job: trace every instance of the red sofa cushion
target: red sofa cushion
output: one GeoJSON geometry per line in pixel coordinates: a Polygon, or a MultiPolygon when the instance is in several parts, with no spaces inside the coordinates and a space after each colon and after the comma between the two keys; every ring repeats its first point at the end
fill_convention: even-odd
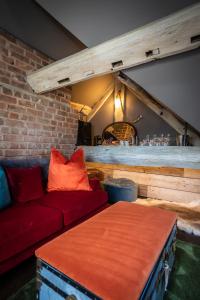
{"type": "Polygon", "coordinates": [[[0,232],[1,230],[0,239],[0,262],[1,262],[13,256],[36,243],[41,240],[47,237],[57,231],[61,229],[63,225],[63,220],[62,213],[55,209],[49,207],[43,206],[39,204],[34,201],[28,202],[21,205],[15,205],[5,210],[0,213],[0,232]]]}
{"type": "Polygon", "coordinates": [[[56,191],[50,192],[43,197],[41,203],[45,205],[59,209],[63,213],[64,221],[64,225],[66,226],[75,221],[85,216],[91,212],[99,208],[107,203],[107,193],[101,190],[95,191],[56,191]]]}
{"type": "Polygon", "coordinates": [[[6,168],[6,172],[8,179],[9,184],[11,191],[12,196],[14,201],[19,202],[25,202],[40,198],[44,194],[42,186],[42,180],[41,167],[37,166],[29,168],[6,168]]]}

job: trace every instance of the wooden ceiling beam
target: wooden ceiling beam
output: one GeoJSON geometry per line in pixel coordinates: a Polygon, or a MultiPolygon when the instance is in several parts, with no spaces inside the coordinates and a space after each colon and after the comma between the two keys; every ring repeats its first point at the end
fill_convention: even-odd
{"type": "Polygon", "coordinates": [[[115,86],[114,87],[114,116],[113,121],[115,122],[119,122],[124,121],[125,107],[125,85],[120,82],[115,76],[114,82],[115,86]],[[116,107],[116,101],[117,97],[120,101],[120,106],[118,107],[116,107]]]}
{"type": "Polygon", "coordinates": [[[101,98],[101,99],[94,104],[93,108],[90,113],[89,113],[87,117],[87,121],[90,122],[92,119],[101,108],[104,104],[110,97],[113,94],[114,90],[114,84],[112,83],[106,91],[104,95],[101,98]]]}
{"type": "Polygon", "coordinates": [[[70,102],[71,106],[80,113],[83,113],[86,117],[92,110],[92,108],[90,106],[83,104],[71,101],[70,102]]]}
{"type": "Polygon", "coordinates": [[[89,49],[87,49],[53,63],[27,75],[27,81],[36,93],[40,93],[76,83],[90,78],[128,68],[149,62],[158,59],[179,53],[191,50],[200,46],[200,2],[166,17],[108,41],[89,49]]]}
{"type": "Polygon", "coordinates": [[[116,74],[116,78],[121,81],[124,85],[126,85],[129,90],[143,103],[153,111],[162,119],[179,133],[179,134],[184,135],[185,133],[186,125],[187,127],[187,133],[192,139],[196,140],[200,140],[200,133],[173,112],[167,107],[162,104],[160,100],[157,99],[150,94],[143,88],[138,84],[123,73],[116,74]]]}

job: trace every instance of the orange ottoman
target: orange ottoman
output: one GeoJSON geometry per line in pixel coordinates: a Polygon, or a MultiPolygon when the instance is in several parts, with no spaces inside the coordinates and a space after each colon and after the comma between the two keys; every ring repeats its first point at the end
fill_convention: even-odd
{"type": "Polygon", "coordinates": [[[173,243],[174,244],[176,229],[176,216],[174,213],[157,208],[143,206],[126,202],[119,202],[114,205],[106,209],[102,212],[58,237],[40,248],[35,252],[38,259],[38,272],[37,277],[38,283],[38,299],[71,299],[84,300],[93,299],[116,300],[152,299],[162,299],[167,285],[169,272],[172,267],[174,259],[173,243]]]}

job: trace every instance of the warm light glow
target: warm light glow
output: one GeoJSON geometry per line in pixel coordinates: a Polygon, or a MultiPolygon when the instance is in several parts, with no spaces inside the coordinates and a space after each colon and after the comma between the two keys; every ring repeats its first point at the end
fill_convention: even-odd
{"type": "Polygon", "coordinates": [[[121,99],[121,91],[119,90],[116,96],[115,101],[115,109],[117,109],[122,108],[121,99]]]}
{"type": "Polygon", "coordinates": [[[116,98],[115,99],[115,109],[117,109],[121,108],[121,101],[119,97],[118,97],[116,98]]]}

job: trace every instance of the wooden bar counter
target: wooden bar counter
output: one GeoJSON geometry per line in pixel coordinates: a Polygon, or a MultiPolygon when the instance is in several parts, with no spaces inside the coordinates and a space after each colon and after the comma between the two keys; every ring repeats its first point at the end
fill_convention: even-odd
{"type": "Polygon", "coordinates": [[[188,202],[200,200],[200,147],[175,147],[171,146],[167,147],[142,147],[130,146],[126,147],[120,146],[98,146],[94,147],[90,146],[83,146],[84,150],[85,150],[86,162],[88,170],[95,169],[99,172],[99,176],[104,180],[108,177],[119,178],[128,178],[139,184],[139,196],[164,200],[180,202],[188,202]]]}

